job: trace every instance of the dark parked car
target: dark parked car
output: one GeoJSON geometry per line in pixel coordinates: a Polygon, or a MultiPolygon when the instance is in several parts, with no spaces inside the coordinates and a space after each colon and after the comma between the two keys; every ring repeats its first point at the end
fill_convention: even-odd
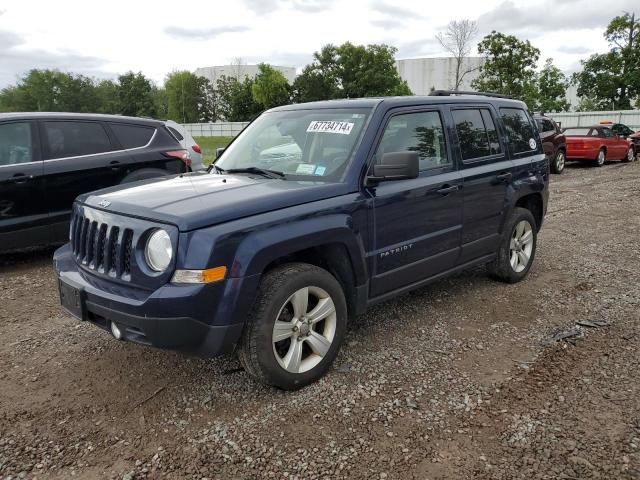
{"type": "Polygon", "coordinates": [[[559,126],[554,120],[543,115],[534,115],[535,120],[540,134],[544,152],[550,160],[551,164],[551,171],[559,175],[564,169],[566,161],[566,139],[559,126]]]}
{"type": "Polygon", "coordinates": [[[80,194],[118,184],[190,171],[189,161],[185,151],[167,129],[163,122],[145,119],[116,116],[54,113],[0,113],[0,252],[37,245],[65,242],[68,238],[70,213],[74,199],[80,194]]]}
{"type": "Polygon", "coordinates": [[[210,170],[128,187],[117,187],[80,196],[74,206],[70,243],[59,249],[54,256],[62,303],[73,315],[111,332],[116,339],[210,356],[237,350],[247,372],[263,382],[287,389],[299,388],[319,378],[329,369],[345,336],[348,316],[361,313],[372,305],[466,268],[487,264],[490,274],[505,282],[518,282],[526,276],[535,257],[537,236],[547,208],[549,167],[537,130],[523,102],[490,96],[452,95],[445,91],[436,96],[328,101],[279,107],[262,114],[230,144],[210,170]],[[275,157],[274,145],[291,152],[295,142],[300,154],[275,157]]]}

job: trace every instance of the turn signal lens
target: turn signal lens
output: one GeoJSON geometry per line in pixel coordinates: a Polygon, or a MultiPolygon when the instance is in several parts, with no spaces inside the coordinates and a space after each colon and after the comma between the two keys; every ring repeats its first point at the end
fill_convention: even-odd
{"type": "Polygon", "coordinates": [[[172,283],[196,284],[203,283],[213,283],[224,279],[226,275],[226,267],[224,266],[203,270],[176,270],[172,279],[172,283]]]}

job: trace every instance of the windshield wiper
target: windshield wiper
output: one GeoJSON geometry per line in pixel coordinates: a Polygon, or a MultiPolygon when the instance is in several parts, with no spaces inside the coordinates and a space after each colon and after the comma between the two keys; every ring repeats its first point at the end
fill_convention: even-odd
{"type": "Polygon", "coordinates": [[[212,170],[210,169],[215,169],[218,174],[222,174],[225,173],[225,170],[218,166],[214,163],[213,162],[210,166],[208,171],[212,170]]]}
{"type": "Polygon", "coordinates": [[[253,173],[262,175],[266,177],[276,179],[285,178],[285,174],[279,171],[267,169],[263,169],[258,167],[253,166],[251,167],[241,168],[229,169],[224,172],[229,173],[253,173]]]}

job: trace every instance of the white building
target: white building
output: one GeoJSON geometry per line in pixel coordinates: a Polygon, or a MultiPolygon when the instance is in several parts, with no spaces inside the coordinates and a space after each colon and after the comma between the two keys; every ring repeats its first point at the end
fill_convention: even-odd
{"type": "MultiPolygon", "coordinates": [[[[406,80],[412,92],[416,95],[428,95],[431,90],[449,90],[455,88],[455,80],[456,62],[453,57],[443,57],[441,58],[420,58],[397,60],[396,67],[401,78],[406,80]]],[[[464,77],[458,90],[472,90],[471,83],[479,74],[479,69],[485,60],[481,57],[465,57],[463,61],[461,71],[470,71],[464,77]]]]}
{"type": "MultiPolygon", "coordinates": [[[[259,73],[259,69],[258,65],[238,64],[240,65],[228,65],[216,66],[197,68],[194,74],[207,78],[215,88],[217,84],[217,80],[223,76],[236,78],[241,81],[248,77],[253,78],[259,73]]],[[[296,76],[296,68],[283,66],[269,65],[273,68],[281,72],[289,83],[293,83],[296,76]]]]}

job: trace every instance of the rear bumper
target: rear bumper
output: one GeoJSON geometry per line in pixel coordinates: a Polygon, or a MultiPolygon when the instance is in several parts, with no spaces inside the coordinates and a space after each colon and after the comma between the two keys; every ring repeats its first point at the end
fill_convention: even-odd
{"type": "Polygon", "coordinates": [[[253,286],[254,277],[234,278],[207,285],[165,285],[152,292],[102,279],[79,268],[68,245],[64,245],[54,253],[54,268],[59,280],[79,292],[81,307],[71,313],[109,332],[113,321],[122,333],[123,340],[164,349],[170,349],[204,357],[212,357],[232,351],[240,337],[244,323],[243,309],[234,306],[251,304],[253,299],[245,298],[240,292],[252,291],[246,285],[253,286]]]}

